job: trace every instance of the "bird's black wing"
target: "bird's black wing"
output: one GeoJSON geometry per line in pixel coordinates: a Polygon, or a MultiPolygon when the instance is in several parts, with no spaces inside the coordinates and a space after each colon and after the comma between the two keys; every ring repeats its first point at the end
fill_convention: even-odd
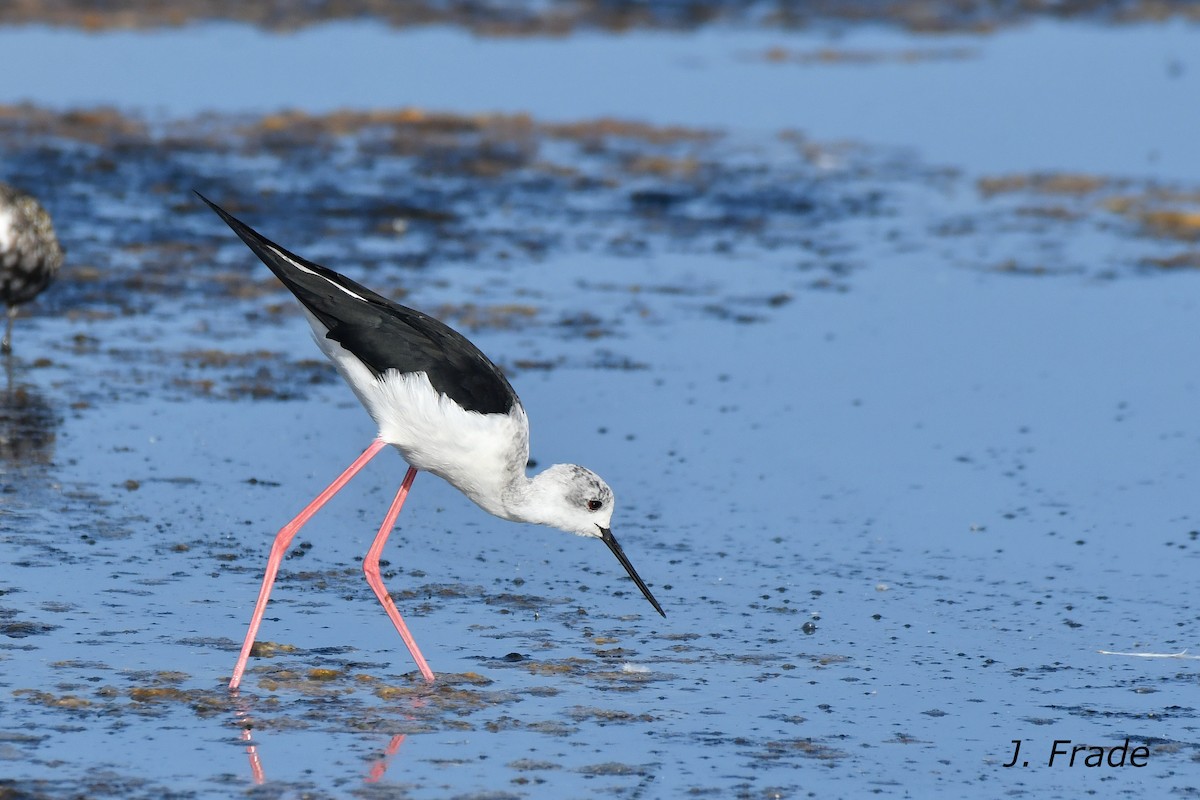
{"type": "Polygon", "coordinates": [[[425,372],[435,390],[467,409],[481,413],[508,413],[519,399],[500,369],[466,338],[442,322],[390,300],[336,272],[302,258],[277,245],[197,192],[198,196],[224,220],[312,314],[328,329],[326,336],[360,359],[377,377],[393,369],[403,373],[425,372]]]}

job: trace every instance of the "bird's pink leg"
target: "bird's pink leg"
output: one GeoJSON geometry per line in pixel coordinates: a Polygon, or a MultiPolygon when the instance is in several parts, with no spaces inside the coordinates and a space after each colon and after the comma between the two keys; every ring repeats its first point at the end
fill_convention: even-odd
{"type": "Polygon", "coordinates": [[[386,444],[382,439],[376,439],[343,473],[293,519],[277,533],[272,546],[262,584],[247,634],[229,684],[230,690],[236,690],[240,683],[263,616],[271,589],[282,560],[292,540],[301,527],[326,503],[352,479],[386,444]]]}
{"type": "Polygon", "coordinates": [[[434,682],[435,677],[413,638],[382,581],[379,565],[380,556],[408,494],[417,472],[416,468],[410,467],[401,486],[396,495],[382,525],[365,558],[363,568],[367,581],[400,634],[426,681],[430,683],[434,682]]]}

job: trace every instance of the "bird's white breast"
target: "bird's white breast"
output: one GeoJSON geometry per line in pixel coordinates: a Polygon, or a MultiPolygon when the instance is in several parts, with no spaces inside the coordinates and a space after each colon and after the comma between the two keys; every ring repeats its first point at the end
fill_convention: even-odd
{"type": "Polygon", "coordinates": [[[0,206],[0,252],[4,252],[14,246],[15,242],[15,228],[14,211],[11,207],[0,206]]]}

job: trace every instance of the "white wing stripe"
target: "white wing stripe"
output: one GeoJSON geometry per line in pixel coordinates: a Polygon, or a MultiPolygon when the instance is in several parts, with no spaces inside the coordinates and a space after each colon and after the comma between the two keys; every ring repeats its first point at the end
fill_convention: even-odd
{"type": "Polygon", "coordinates": [[[291,258],[275,247],[269,247],[277,256],[291,264],[295,268],[303,272],[320,278],[351,297],[362,302],[367,302],[366,299],[347,288],[317,273],[291,258]]]}

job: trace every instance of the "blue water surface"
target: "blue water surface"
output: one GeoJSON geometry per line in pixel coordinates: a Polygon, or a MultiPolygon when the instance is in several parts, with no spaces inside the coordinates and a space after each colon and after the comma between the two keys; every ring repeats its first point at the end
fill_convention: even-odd
{"type": "MultiPolygon", "coordinates": [[[[272,534],[370,442],[372,424],[343,385],[322,382],[290,399],[233,399],[160,389],[189,352],[211,348],[319,358],[302,317],[263,311],[285,294],[196,305],[159,298],[150,313],[35,318],[19,330],[30,351],[10,377],[59,415],[38,464],[7,460],[1,521],[5,623],[21,622],[0,646],[0,775],[26,792],[68,797],[108,780],[103,796],[617,797],[1051,797],[1192,795],[1199,784],[1196,660],[1109,655],[1103,651],[1173,654],[1196,647],[1195,579],[1200,551],[1194,477],[1200,472],[1199,279],[1194,270],[1151,270],[1144,259],[1186,252],[1194,242],[1157,237],[1095,204],[1034,195],[1005,203],[982,198],[971,177],[980,172],[1075,170],[1194,191],[1199,180],[1196,29],[1179,24],[1111,28],[1044,24],[985,36],[917,37],[868,29],[838,35],[731,30],[493,41],[442,28],[401,31],[344,23],[277,35],[226,25],[103,35],[28,27],[0,32],[1,57],[32,66],[0,98],[62,107],[110,103],[168,120],[197,113],[410,106],[461,111],[526,112],[546,121],[616,117],[730,130],[730,151],[769,172],[796,165],[797,149],[761,145],[785,127],[822,142],[814,169],[828,182],[856,179],[885,199],[861,212],[823,218],[781,246],[750,238],[707,249],[659,239],[635,256],[569,244],[597,235],[590,226],[550,219],[567,244],[535,257],[433,263],[403,275],[410,305],[528,303],[536,312],[526,325],[472,329],[475,341],[509,366],[530,415],[537,462],[580,461],[608,478],[619,500],[613,528],[668,613],[659,619],[597,542],[489,518],[436,478],[420,476],[388,552],[389,586],[443,685],[421,694],[406,653],[359,575],[359,563],[404,468],[387,452],[303,531],[310,548],[286,562],[260,638],[289,648],[255,659],[236,703],[224,693],[272,534]],[[965,47],[967,57],[812,66],[759,58],[772,45],[803,50],[831,45],[870,52],[965,47]],[[1045,764],[1055,739],[1113,747],[1128,739],[1151,748],[1149,766],[1091,769],[1045,764]],[[863,153],[844,160],[826,138],[863,141],[863,153]],[[1023,739],[1030,766],[1003,767],[1023,739]],[[588,314],[598,320],[594,334],[567,323],[588,314]],[[133,347],[162,360],[129,363],[133,347]]],[[[287,176],[264,158],[245,185],[312,191],[327,176],[287,176]]],[[[287,232],[267,193],[251,222],[287,232]]],[[[250,258],[236,240],[213,248],[212,259],[250,258]]],[[[139,195],[120,208],[154,217],[156,198],[139,195]]],[[[325,261],[354,248],[328,236],[317,249],[325,261]]],[[[60,221],[77,238],[96,221],[60,221]]]]}
{"type": "Polygon", "coordinates": [[[31,26],[0,30],[0,63],[12,78],[0,86],[0,102],[28,101],[58,107],[109,105],[176,116],[208,111],[417,107],[458,112],[530,113],[540,119],[571,121],[607,115],[670,124],[768,132],[794,127],[821,139],[844,138],[912,147],[926,159],[976,171],[1067,170],[1194,180],[1200,176],[1195,144],[1200,132],[1200,37],[1194,25],[1178,22],[1126,26],[1044,23],[981,35],[918,36],[869,26],[831,33],[712,28],[691,32],[580,33],[562,38],[482,38],[447,26],[398,30],[368,22],[324,24],[292,33],[272,33],[234,24],[205,24],[165,30],[92,32],[31,26]],[[825,48],[874,57],[810,65],[767,61],[771,48],[809,56],[825,48]]]}

